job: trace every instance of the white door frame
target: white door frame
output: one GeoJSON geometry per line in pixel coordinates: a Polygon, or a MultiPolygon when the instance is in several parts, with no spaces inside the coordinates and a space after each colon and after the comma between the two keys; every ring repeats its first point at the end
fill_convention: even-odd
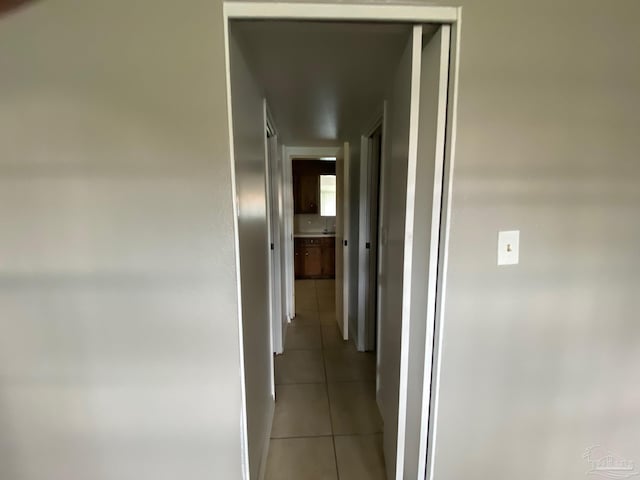
{"type": "Polygon", "coordinates": [[[225,21],[232,19],[289,19],[331,21],[375,21],[411,23],[434,23],[453,24],[459,21],[461,7],[393,4],[348,4],[342,3],[268,2],[224,1],[224,13],[225,21]]]}
{"type": "MultiPolygon", "coordinates": [[[[428,430],[427,479],[433,480],[433,455],[437,438],[437,417],[439,394],[441,356],[444,321],[444,302],[446,296],[449,236],[450,232],[451,202],[456,133],[458,94],[458,76],[460,60],[460,32],[462,7],[383,4],[305,3],[224,1],[223,8],[228,117],[232,191],[235,200],[235,173],[234,156],[229,54],[229,20],[254,19],[258,20],[275,19],[327,21],[356,21],[397,22],[414,24],[431,23],[449,24],[452,29],[450,55],[449,93],[447,109],[445,156],[438,264],[437,291],[434,308],[436,313],[434,331],[432,377],[424,380],[429,389],[424,393],[429,399],[430,410],[428,430]]],[[[241,382],[242,414],[240,419],[243,457],[243,478],[249,480],[245,383],[244,378],[244,365],[241,360],[241,382]]],[[[244,356],[241,315],[238,321],[240,359],[244,356]]],[[[237,204],[234,199],[234,234],[237,251],[238,245],[237,204]]],[[[237,282],[239,309],[241,309],[241,288],[238,274],[237,282]]],[[[236,254],[236,267],[239,271],[239,259],[236,254]]],[[[408,387],[401,384],[400,390],[408,387]]]]}

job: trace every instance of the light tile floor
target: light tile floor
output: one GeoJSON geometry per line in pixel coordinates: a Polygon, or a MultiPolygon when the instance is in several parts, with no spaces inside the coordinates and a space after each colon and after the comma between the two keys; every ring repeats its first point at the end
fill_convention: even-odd
{"type": "Polygon", "coordinates": [[[386,480],[382,448],[382,423],[375,399],[375,354],[357,352],[353,344],[342,340],[335,318],[335,284],[333,280],[296,280],[296,318],[288,327],[284,353],[275,357],[276,406],[265,480],[386,480]]]}

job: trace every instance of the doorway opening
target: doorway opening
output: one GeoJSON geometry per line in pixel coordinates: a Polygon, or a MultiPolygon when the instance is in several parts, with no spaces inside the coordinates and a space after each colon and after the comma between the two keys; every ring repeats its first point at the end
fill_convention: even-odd
{"type": "Polygon", "coordinates": [[[439,335],[446,264],[448,189],[451,175],[455,95],[455,48],[451,46],[458,10],[449,8],[388,6],[249,4],[225,4],[230,123],[236,203],[244,373],[246,396],[246,478],[312,478],[321,471],[328,478],[349,478],[349,472],[361,478],[425,478],[436,436],[439,335]],[[362,449],[382,462],[353,463],[362,449]],[[310,452],[315,452],[315,462],[301,461],[310,452]],[[310,464],[314,471],[301,473],[310,464]]]}
{"type": "Polygon", "coordinates": [[[383,145],[383,119],[379,118],[375,123],[372,131],[362,136],[361,145],[362,152],[360,170],[360,202],[359,229],[361,233],[359,252],[360,273],[358,315],[359,320],[359,336],[360,341],[358,347],[359,351],[377,351],[380,322],[378,318],[379,285],[378,281],[380,261],[379,250],[381,204],[380,200],[383,145]]]}

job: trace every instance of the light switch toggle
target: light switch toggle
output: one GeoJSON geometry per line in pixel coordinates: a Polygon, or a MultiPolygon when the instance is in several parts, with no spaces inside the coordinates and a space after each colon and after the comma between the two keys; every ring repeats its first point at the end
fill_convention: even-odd
{"type": "Polygon", "coordinates": [[[520,232],[516,229],[511,231],[500,231],[498,235],[498,265],[514,265],[519,263],[519,236],[520,232]]]}

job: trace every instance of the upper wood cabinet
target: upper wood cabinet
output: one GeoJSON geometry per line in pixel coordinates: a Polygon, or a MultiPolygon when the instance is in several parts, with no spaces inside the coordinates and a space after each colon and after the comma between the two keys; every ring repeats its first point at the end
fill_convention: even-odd
{"type": "Polygon", "coordinates": [[[299,176],[298,181],[297,195],[295,195],[294,204],[294,212],[304,214],[319,214],[319,207],[320,197],[319,188],[319,175],[303,174],[299,176]]]}
{"type": "Polygon", "coordinates": [[[293,184],[294,210],[295,214],[320,214],[320,175],[328,175],[335,174],[335,162],[331,161],[313,160],[298,160],[294,159],[292,168],[293,184]]]}

